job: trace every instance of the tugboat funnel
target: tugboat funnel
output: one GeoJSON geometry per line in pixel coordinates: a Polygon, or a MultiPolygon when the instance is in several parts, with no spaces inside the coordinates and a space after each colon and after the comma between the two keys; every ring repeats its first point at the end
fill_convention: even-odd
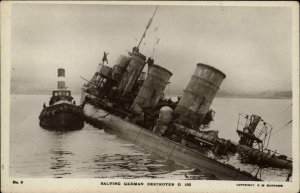
{"type": "Polygon", "coordinates": [[[65,77],[65,69],[61,68],[59,68],[58,71],[58,77],[65,77]]]}
{"type": "Polygon", "coordinates": [[[60,89],[64,89],[66,88],[65,79],[65,69],[61,68],[59,68],[58,71],[58,77],[57,88],[60,89]]]}

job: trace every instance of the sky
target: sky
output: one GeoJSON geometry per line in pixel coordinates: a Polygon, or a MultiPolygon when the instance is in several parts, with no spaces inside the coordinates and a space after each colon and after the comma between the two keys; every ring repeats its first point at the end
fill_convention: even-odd
{"type": "MultiPolygon", "coordinates": [[[[171,83],[167,89],[181,91],[185,88],[198,63],[204,63],[215,67],[227,75],[220,89],[229,92],[254,92],[270,90],[292,90],[292,9],[287,7],[197,6],[183,6],[161,5],[158,10],[143,42],[139,51],[148,57],[153,55],[153,48],[158,39],[154,54],[155,63],[164,67],[172,72],[171,83]]],[[[57,84],[57,68],[65,67],[67,84],[70,89],[78,91],[84,82],[79,76],[91,79],[101,60],[104,51],[109,52],[108,58],[109,66],[113,66],[119,55],[123,55],[137,45],[155,8],[153,5],[111,5],[89,4],[19,4],[13,4],[11,18],[11,90],[26,90],[55,89],[57,84]]]]}

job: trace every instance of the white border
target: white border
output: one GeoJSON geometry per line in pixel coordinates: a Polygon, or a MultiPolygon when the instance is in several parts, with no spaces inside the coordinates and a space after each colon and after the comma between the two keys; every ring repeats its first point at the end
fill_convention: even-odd
{"type": "Polygon", "coordinates": [[[228,1],[224,2],[220,1],[206,2],[168,2],[164,1],[158,2],[153,1],[133,2],[124,1],[120,2],[93,2],[70,1],[58,2],[29,1],[27,2],[16,1],[14,2],[1,2],[1,82],[1,174],[2,192],[136,192],[227,192],[299,192],[299,98],[299,5],[296,1],[280,2],[238,2],[228,1]],[[144,182],[145,185],[147,182],[156,183],[154,182],[179,183],[183,184],[187,182],[192,183],[192,187],[176,186],[172,187],[144,186],[140,187],[130,186],[104,186],[99,183],[109,181],[104,179],[72,179],[24,178],[20,179],[16,178],[10,178],[8,174],[9,168],[9,135],[10,83],[10,24],[11,4],[24,3],[61,4],[97,4],[140,5],[158,5],[171,5],[215,6],[232,6],[291,7],[293,11],[293,66],[293,134],[293,158],[294,162],[293,169],[293,182],[246,182],[224,181],[191,181],[169,180],[144,180],[140,179],[134,180],[116,180],[118,179],[108,180],[111,182],[144,182]],[[271,187],[263,188],[256,185],[283,184],[284,188],[271,187]],[[254,187],[237,186],[237,184],[254,184],[254,187]],[[12,180],[19,181],[23,181],[22,185],[12,184],[12,180]]]}

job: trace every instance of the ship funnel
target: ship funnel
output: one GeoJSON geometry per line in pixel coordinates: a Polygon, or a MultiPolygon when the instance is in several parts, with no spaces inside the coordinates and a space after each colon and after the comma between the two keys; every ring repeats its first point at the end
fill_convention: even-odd
{"type": "Polygon", "coordinates": [[[65,89],[66,88],[65,81],[58,81],[58,89],[65,89]]]}
{"type": "Polygon", "coordinates": [[[61,68],[59,68],[58,71],[58,77],[57,88],[60,89],[64,89],[66,88],[65,81],[65,69],[61,68]]]}
{"type": "Polygon", "coordinates": [[[59,68],[58,71],[58,77],[65,77],[65,69],[61,68],[59,68]]]}
{"type": "Polygon", "coordinates": [[[211,66],[204,64],[198,63],[195,71],[192,77],[185,90],[183,95],[178,104],[175,110],[175,114],[177,117],[176,121],[186,126],[196,129],[198,129],[210,107],[211,104],[222,82],[226,76],[223,72],[211,66]]]}
{"type": "Polygon", "coordinates": [[[147,77],[144,82],[137,96],[134,101],[132,106],[136,105],[136,104],[140,106],[141,107],[152,107],[156,106],[159,100],[163,94],[163,92],[169,80],[172,75],[172,73],[166,69],[160,66],[156,65],[150,65],[149,68],[147,77]]]}
{"type": "Polygon", "coordinates": [[[121,81],[119,80],[121,79],[123,74],[127,67],[130,60],[130,58],[126,56],[122,55],[118,57],[118,59],[114,67],[113,66],[112,74],[112,78],[117,81],[121,81]]]}
{"type": "Polygon", "coordinates": [[[119,90],[122,94],[123,96],[132,91],[132,89],[139,76],[143,69],[145,65],[145,63],[146,57],[140,53],[136,51],[134,51],[127,67],[125,72],[123,73],[119,86],[119,90]]]}

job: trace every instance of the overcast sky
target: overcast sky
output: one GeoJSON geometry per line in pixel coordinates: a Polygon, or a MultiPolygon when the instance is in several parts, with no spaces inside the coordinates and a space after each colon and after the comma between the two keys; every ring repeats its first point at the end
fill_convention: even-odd
{"type": "MultiPolygon", "coordinates": [[[[236,91],[291,90],[292,46],[292,20],[291,8],[207,6],[160,6],[140,50],[145,56],[152,56],[152,50],[157,38],[161,39],[155,49],[155,63],[169,69],[173,74],[170,87],[184,90],[197,63],[204,63],[214,66],[228,75],[221,86],[221,90],[236,91]],[[158,30],[154,31],[157,26],[158,30]]],[[[155,6],[135,5],[85,5],[27,4],[13,4],[12,9],[12,38],[11,42],[12,64],[12,87],[30,87],[55,89],[56,85],[57,67],[65,67],[68,80],[67,85],[72,89],[79,88],[84,82],[80,76],[90,79],[94,73],[102,57],[103,51],[109,51],[109,65],[113,65],[119,55],[124,54],[138,44],[149,18],[153,13],[155,6]]]]}

